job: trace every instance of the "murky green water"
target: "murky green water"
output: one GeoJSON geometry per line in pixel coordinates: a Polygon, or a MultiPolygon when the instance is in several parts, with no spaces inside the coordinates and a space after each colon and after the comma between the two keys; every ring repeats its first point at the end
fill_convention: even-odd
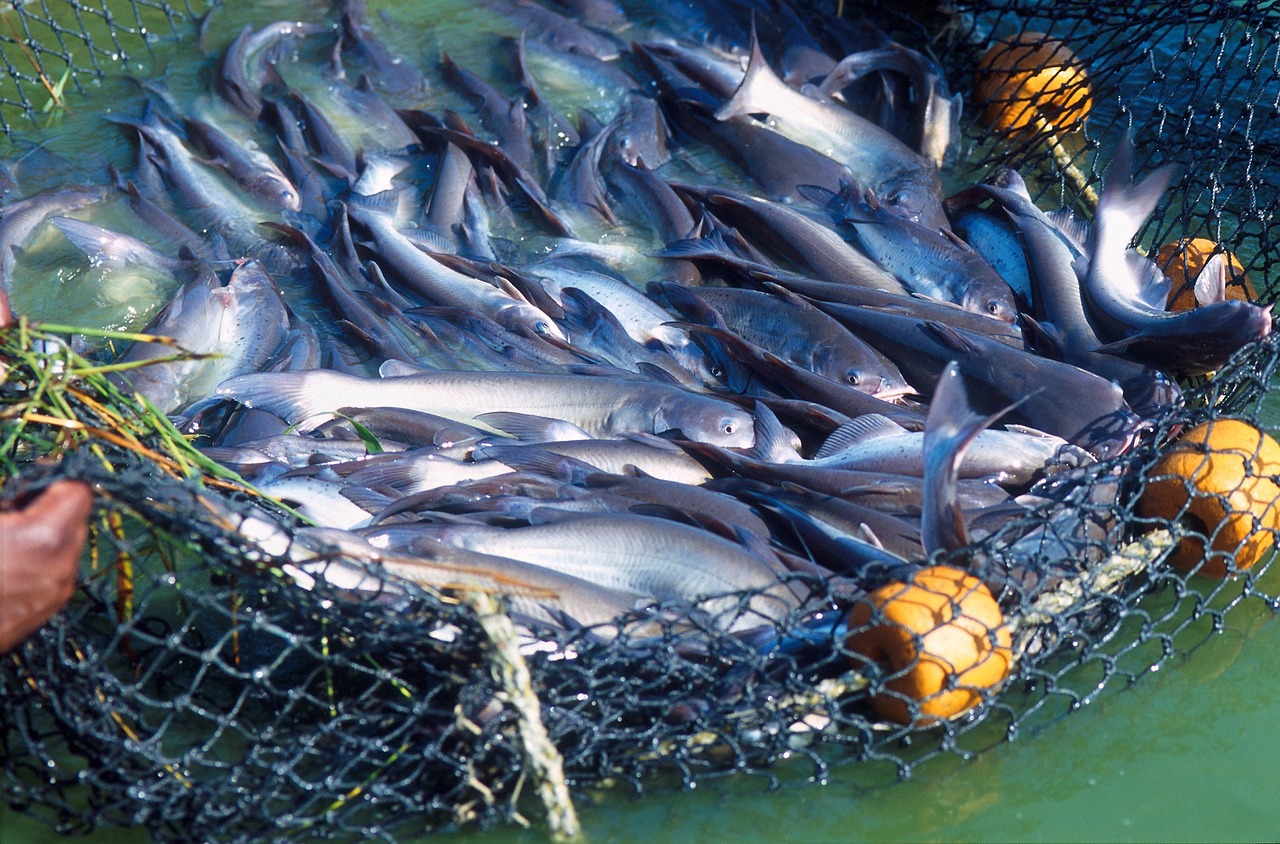
{"type": "MultiPolygon", "coordinates": [[[[1256,600],[1234,609],[1226,631],[1128,689],[1113,687],[1069,717],[1052,721],[966,761],[954,757],[921,766],[903,783],[888,766],[856,765],[836,769],[825,786],[804,782],[804,773],[781,771],[782,788],[767,792],[764,780],[747,776],[705,783],[692,792],[655,783],[642,798],[621,790],[597,793],[579,804],[588,842],[936,840],[993,841],[1058,841],[1280,840],[1280,812],[1275,811],[1274,774],[1280,754],[1280,673],[1273,667],[1280,648],[1280,625],[1256,600]]],[[[158,305],[167,280],[151,278],[100,278],[78,257],[47,243],[32,245],[32,283],[14,290],[15,306],[34,317],[139,328],[158,305]]],[[[466,37],[468,32],[491,23],[487,14],[453,1],[395,5],[396,27],[387,38],[413,60],[433,64],[443,43],[458,61],[478,69],[511,60],[466,37]]],[[[97,179],[108,161],[128,169],[134,152],[128,136],[85,106],[66,116],[49,148],[97,179]]],[[[306,3],[271,0],[217,13],[210,46],[219,48],[245,23],[306,16],[306,3]]],[[[51,839],[49,828],[7,809],[0,810],[0,844],[33,844],[51,839]]],[[[166,77],[175,92],[201,91],[211,58],[195,62],[174,57],[166,77]]],[[[94,84],[96,98],[136,114],[137,90],[120,79],[94,84]]],[[[483,833],[435,836],[429,840],[469,842],[541,841],[543,835],[507,828],[483,833]]],[[[127,844],[148,840],[142,832],[104,830],[78,840],[127,844]]],[[[1280,407],[1274,403],[1267,422],[1273,432],[1280,427],[1280,407]]],[[[428,106],[459,105],[443,92],[428,106]]],[[[295,68],[290,82],[301,79],[306,68],[295,68]]],[[[49,172],[51,185],[67,174],[49,172]]]]}

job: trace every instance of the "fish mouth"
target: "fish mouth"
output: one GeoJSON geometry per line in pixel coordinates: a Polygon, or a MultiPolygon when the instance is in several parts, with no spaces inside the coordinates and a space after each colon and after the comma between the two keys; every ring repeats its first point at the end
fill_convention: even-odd
{"type": "Polygon", "coordinates": [[[883,387],[869,394],[875,398],[892,403],[899,403],[900,399],[915,397],[920,396],[919,392],[909,385],[904,385],[893,387],[883,387]]]}

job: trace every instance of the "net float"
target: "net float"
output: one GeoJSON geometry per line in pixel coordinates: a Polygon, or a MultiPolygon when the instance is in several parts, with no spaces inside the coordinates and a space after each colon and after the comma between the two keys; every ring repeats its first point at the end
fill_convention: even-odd
{"type": "Polygon", "coordinates": [[[1222,418],[1191,428],[1156,461],[1136,505],[1139,517],[1180,522],[1196,532],[1181,539],[1168,560],[1177,569],[1220,579],[1253,567],[1272,549],[1280,522],[1280,488],[1276,482],[1280,469],[1280,443],[1245,421],[1222,418]]]}
{"type": "Polygon", "coordinates": [[[1067,132],[1080,127],[1091,111],[1092,97],[1088,74],[1083,64],[1063,42],[1040,32],[1025,32],[996,41],[980,59],[976,75],[975,100],[985,105],[983,113],[988,125],[1011,134],[1028,130],[1047,130],[1054,133],[1067,132]]]}
{"type": "Polygon", "coordinates": [[[869,660],[888,663],[892,674],[884,685],[888,691],[872,696],[872,706],[881,717],[898,723],[928,726],[968,711],[999,687],[1010,673],[1013,661],[1011,632],[998,605],[988,588],[977,578],[951,566],[937,565],[920,570],[906,582],[892,582],[875,589],[851,609],[849,622],[852,633],[845,642],[850,650],[869,660]]]}
{"type": "Polygon", "coordinates": [[[1258,294],[1237,257],[1212,240],[1198,237],[1172,241],[1161,246],[1155,255],[1155,262],[1170,280],[1171,284],[1166,307],[1170,311],[1190,310],[1211,300],[1203,292],[1197,293],[1203,271],[1216,256],[1222,256],[1219,260],[1226,271],[1224,298],[1258,302],[1258,294]]]}

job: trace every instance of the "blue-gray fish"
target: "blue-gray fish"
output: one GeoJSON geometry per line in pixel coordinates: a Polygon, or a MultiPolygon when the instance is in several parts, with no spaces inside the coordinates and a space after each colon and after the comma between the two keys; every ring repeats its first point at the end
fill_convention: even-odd
{"type": "Polygon", "coordinates": [[[583,375],[504,372],[429,372],[418,375],[372,379],[360,378],[327,371],[301,373],[257,373],[232,379],[219,386],[216,394],[271,411],[306,428],[316,427],[317,417],[347,406],[390,406],[421,410],[487,428],[481,415],[495,411],[514,411],[572,422],[594,437],[609,437],[629,433],[662,433],[678,429],[689,439],[743,448],[755,443],[753,416],[729,402],[695,393],[670,385],[583,375]]]}
{"type": "Polygon", "coordinates": [[[889,212],[917,222],[934,231],[947,226],[941,203],[941,186],[934,167],[892,135],[870,121],[836,104],[807,96],[786,85],[770,68],[754,39],[751,57],[745,76],[731,99],[716,112],[717,119],[725,119],[738,115],[764,113],[770,115],[779,132],[846,165],[856,181],[874,191],[889,212]]]}
{"type": "MultiPolygon", "coordinates": [[[[424,543],[437,542],[487,554],[515,559],[587,580],[603,587],[638,593],[657,601],[689,604],[707,597],[748,590],[758,591],[740,611],[741,598],[733,596],[707,600],[703,606],[717,624],[734,631],[781,620],[800,603],[789,588],[779,583],[780,563],[763,559],[742,546],[696,528],[662,519],[636,515],[590,515],[569,517],[551,523],[511,529],[463,525],[421,528],[422,537],[413,547],[426,547],[424,543]]],[[[364,536],[377,545],[377,530],[366,531],[364,536]]]]}
{"type": "Polygon", "coordinates": [[[233,376],[257,371],[269,360],[289,333],[289,318],[284,301],[274,281],[253,261],[238,267],[225,287],[210,275],[183,286],[170,303],[148,324],[145,333],[173,338],[177,347],[160,343],[135,343],[121,360],[133,364],[172,356],[183,350],[202,357],[148,363],[118,373],[117,379],[143,395],[163,413],[174,413],[194,401],[209,395],[218,384],[233,376]]]}
{"type": "Polygon", "coordinates": [[[1221,300],[1187,311],[1172,313],[1163,309],[1164,295],[1154,296],[1147,292],[1153,287],[1162,293],[1165,288],[1152,282],[1152,277],[1162,278],[1153,262],[1128,251],[1128,245],[1159,203],[1172,177],[1172,165],[1164,165],[1136,184],[1132,181],[1133,153],[1131,138],[1126,137],[1109,166],[1097,209],[1085,288],[1090,315],[1095,319],[1101,339],[1108,341],[1098,351],[1122,354],[1164,368],[1201,375],[1217,369],[1240,348],[1271,333],[1271,310],[1242,300],[1221,300]]]}

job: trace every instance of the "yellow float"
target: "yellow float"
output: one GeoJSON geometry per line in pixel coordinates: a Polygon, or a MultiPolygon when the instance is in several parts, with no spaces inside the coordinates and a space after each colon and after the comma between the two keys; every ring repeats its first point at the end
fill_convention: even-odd
{"type": "Polygon", "coordinates": [[[888,691],[874,696],[871,704],[883,719],[925,727],[969,710],[990,694],[1008,677],[1012,666],[1011,633],[996,602],[982,581],[954,567],[939,565],[922,569],[907,582],[893,582],[874,590],[851,609],[847,647],[868,661],[887,662],[892,676],[884,683],[888,691]]]}
{"type": "Polygon", "coordinates": [[[983,106],[985,119],[993,128],[1010,133],[1047,129],[1056,134],[1078,129],[1091,111],[1092,101],[1088,75],[1083,65],[1062,41],[1039,32],[1025,32],[995,42],[980,59],[976,77],[975,100],[983,106]]]}
{"type": "Polygon", "coordinates": [[[1244,268],[1236,257],[1213,241],[1205,238],[1179,239],[1165,244],[1156,253],[1155,262],[1171,281],[1171,285],[1166,308],[1171,311],[1189,310],[1199,306],[1195,292],[1196,281],[1210,259],[1216,254],[1224,254],[1229,274],[1226,285],[1226,298],[1255,302],[1259,300],[1255,288],[1244,273],[1244,268]]]}
{"type": "Polygon", "coordinates": [[[1196,426],[1183,435],[1154,465],[1137,503],[1138,516],[1180,523],[1208,539],[1209,548],[1200,536],[1183,537],[1169,559],[1176,568],[1218,578],[1253,567],[1272,549],[1280,522],[1280,488],[1276,483],[1280,472],[1280,443],[1248,423],[1232,419],[1219,419],[1196,426]]]}

